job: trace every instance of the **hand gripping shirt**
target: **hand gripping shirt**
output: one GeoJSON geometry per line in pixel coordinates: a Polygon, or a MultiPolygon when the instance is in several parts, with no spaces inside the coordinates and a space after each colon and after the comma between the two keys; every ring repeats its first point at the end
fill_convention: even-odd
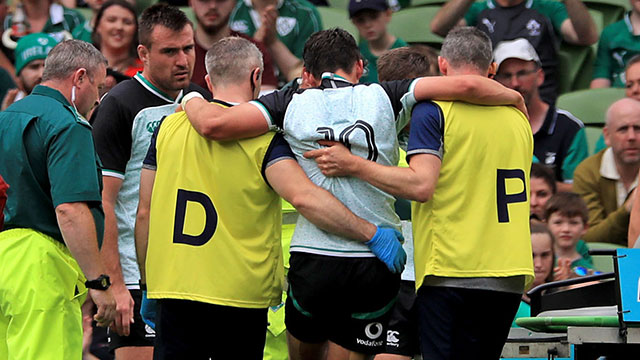
{"type": "MultiPolygon", "coordinates": [[[[394,210],[394,197],[363,181],[352,177],[324,177],[314,160],[304,158],[302,154],[307,151],[320,148],[318,140],[333,140],[343,142],[354,154],[384,165],[395,166],[398,162],[398,147],[397,134],[406,124],[415,100],[413,93],[414,81],[408,80],[365,85],[361,84],[354,85],[334,74],[325,73],[320,88],[296,90],[289,89],[269,94],[252,103],[260,109],[269,123],[282,129],[285,137],[301,166],[312,182],[330,192],[355,214],[374,224],[389,226],[400,230],[400,221],[394,210]]],[[[291,246],[291,251],[343,257],[374,257],[373,253],[362,243],[340,237],[319,229],[303,217],[299,217],[291,246]]]]}
{"type": "MultiPolygon", "coordinates": [[[[93,134],[99,155],[104,165],[103,175],[115,177],[123,180],[117,199],[115,208],[118,230],[118,242],[120,258],[125,284],[130,288],[137,288],[140,277],[136,257],[134,235],[134,231],[139,195],[140,172],[144,158],[147,152],[153,132],[163,118],[174,113],[182,96],[182,91],[175,100],[163,93],[139,73],[133,79],[124,81],[113,88],[104,98],[92,116],[93,134]]],[[[209,94],[199,87],[192,84],[185,91],[200,91],[205,98],[211,98],[209,94]]]]}
{"type": "MultiPolygon", "coordinates": [[[[280,239],[282,214],[280,197],[269,185],[265,176],[265,169],[282,160],[295,158],[281,134],[272,132],[250,139],[220,142],[208,140],[198,135],[183,111],[167,117],[157,129],[143,166],[156,171],[151,203],[148,250],[146,264],[148,292],[150,298],[167,298],[197,301],[226,306],[250,308],[266,308],[280,303],[284,278],[284,269],[280,239]]],[[[218,101],[218,105],[225,107],[229,104],[218,101]]]]}

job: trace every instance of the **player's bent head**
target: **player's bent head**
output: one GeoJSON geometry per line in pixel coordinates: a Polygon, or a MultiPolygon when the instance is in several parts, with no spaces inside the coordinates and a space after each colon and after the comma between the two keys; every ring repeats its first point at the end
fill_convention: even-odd
{"type": "Polygon", "coordinates": [[[176,7],[161,3],[159,3],[146,8],[142,13],[139,20],[138,37],[141,45],[145,46],[147,49],[151,49],[152,43],[151,36],[155,26],[160,25],[169,29],[175,32],[180,32],[188,25],[193,26],[192,22],[187,17],[185,13],[176,7]]]}
{"type": "Polygon", "coordinates": [[[73,74],[77,70],[81,68],[86,69],[87,75],[92,79],[98,70],[103,66],[107,67],[107,61],[100,51],[91,44],[80,40],[71,39],[60,43],[51,50],[45,60],[44,71],[42,77],[42,82],[53,80],[62,80],[73,74]]]}
{"type": "Polygon", "coordinates": [[[217,42],[207,51],[205,59],[205,66],[211,82],[213,86],[226,86],[232,84],[240,84],[245,81],[249,80],[257,69],[261,74],[263,69],[263,56],[259,49],[251,42],[243,38],[234,36],[221,39],[217,42]]]}
{"type": "Polygon", "coordinates": [[[350,73],[354,67],[362,58],[358,47],[354,38],[346,31],[340,28],[331,28],[333,29],[323,30],[312,34],[305,44],[303,52],[303,56],[304,66],[308,72],[318,79],[321,77],[323,72],[334,72],[341,70],[350,73]]]}
{"type": "Polygon", "coordinates": [[[458,69],[468,68],[477,70],[479,74],[485,75],[492,64],[493,56],[491,41],[489,37],[483,32],[475,27],[466,26],[456,28],[449,32],[443,41],[441,49],[440,56],[446,60],[451,68],[458,69]]]}
{"type": "Polygon", "coordinates": [[[381,55],[377,62],[379,81],[389,81],[407,79],[428,76],[435,76],[439,75],[437,61],[437,52],[433,49],[424,45],[415,45],[411,46],[396,48],[388,51],[381,55]]]}

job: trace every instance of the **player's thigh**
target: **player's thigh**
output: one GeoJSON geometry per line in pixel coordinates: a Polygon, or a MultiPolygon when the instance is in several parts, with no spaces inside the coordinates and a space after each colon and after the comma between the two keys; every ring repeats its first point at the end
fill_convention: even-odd
{"type": "Polygon", "coordinates": [[[465,314],[461,318],[456,333],[458,344],[455,356],[459,358],[467,358],[472,355],[480,358],[493,359],[499,358],[521,298],[521,294],[484,290],[465,289],[467,293],[467,303],[464,308],[465,314]]]}
{"type": "Polygon", "coordinates": [[[135,360],[142,360],[151,359],[153,352],[153,348],[156,335],[156,332],[142,320],[140,313],[140,308],[142,300],[142,290],[132,289],[130,291],[131,296],[134,301],[134,310],[133,308],[134,321],[130,326],[130,333],[128,336],[120,335],[110,329],[107,330],[108,335],[109,349],[115,353],[117,360],[126,360],[130,359],[135,360]],[[140,357],[136,357],[136,354],[140,354],[140,357]]]}
{"type": "Polygon", "coordinates": [[[391,356],[389,357],[378,356],[377,359],[397,359],[410,358],[419,353],[417,311],[415,307],[415,283],[412,281],[402,281],[397,300],[394,306],[388,323],[384,353],[391,356]],[[399,355],[397,357],[390,355],[399,355]]]}

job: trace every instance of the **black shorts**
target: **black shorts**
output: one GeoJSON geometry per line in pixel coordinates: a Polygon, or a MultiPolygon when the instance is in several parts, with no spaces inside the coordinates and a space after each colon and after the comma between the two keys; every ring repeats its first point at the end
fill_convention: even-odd
{"type": "Polygon", "coordinates": [[[521,301],[521,294],[474,289],[432,286],[422,286],[417,293],[416,306],[418,313],[420,348],[423,358],[431,360],[458,359],[499,359],[510,329],[511,324],[521,301]]]}
{"type": "Polygon", "coordinates": [[[267,309],[254,309],[223,306],[187,300],[162,299],[158,300],[157,334],[156,344],[154,348],[154,360],[184,360],[233,359],[262,360],[264,351],[267,327],[267,309]]]}
{"type": "Polygon", "coordinates": [[[378,258],[349,258],[326,256],[295,252],[290,257],[289,289],[285,311],[285,324],[290,334],[300,341],[308,343],[319,343],[329,340],[351,351],[367,354],[375,354],[384,351],[386,326],[399,290],[400,275],[391,273],[378,258]]]}
{"type": "Polygon", "coordinates": [[[415,282],[411,281],[401,281],[398,297],[391,314],[388,325],[386,344],[384,353],[400,355],[412,357],[419,353],[418,330],[417,311],[415,307],[416,292],[415,291],[415,282]]]}
{"type": "Polygon", "coordinates": [[[137,347],[154,346],[154,342],[156,335],[155,331],[150,327],[144,323],[140,314],[140,309],[142,298],[142,290],[129,290],[134,302],[134,309],[133,313],[134,317],[134,323],[130,324],[130,336],[121,336],[107,327],[107,331],[109,346],[109,350],[113,351],[118,348],[125,347],[137,347]]]}

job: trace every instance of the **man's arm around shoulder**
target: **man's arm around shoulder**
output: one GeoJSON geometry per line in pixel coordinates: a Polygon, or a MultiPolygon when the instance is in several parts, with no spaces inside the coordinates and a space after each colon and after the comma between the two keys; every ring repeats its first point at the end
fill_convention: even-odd
{"type": "Polygon", "coordinates": [[[192,125],[201,136],[213,140],[231,140],[254,137],[266,133],[270,128],[264,114],[257,106],[247,103],[227,108],[214,104],[208,102],[201,97],[192,92],[183,98],[182,103],[182,107],[185,111],[192,125]]]}

